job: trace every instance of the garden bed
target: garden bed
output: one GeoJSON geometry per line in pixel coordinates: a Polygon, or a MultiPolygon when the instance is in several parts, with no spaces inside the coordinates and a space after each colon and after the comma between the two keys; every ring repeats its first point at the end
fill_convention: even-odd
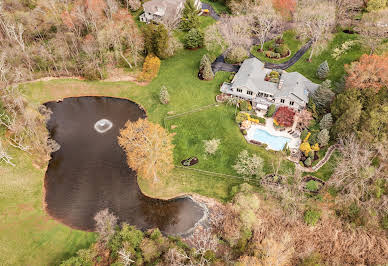
{"type": "Polygon", "coordinates": [[[303,179],[304,186],[303,184],[303,191],[309,193],[314,194],[318,194],[322,188],[325,184],[325,182],[318,178],[312,176],[308,176],[303,179]]]}

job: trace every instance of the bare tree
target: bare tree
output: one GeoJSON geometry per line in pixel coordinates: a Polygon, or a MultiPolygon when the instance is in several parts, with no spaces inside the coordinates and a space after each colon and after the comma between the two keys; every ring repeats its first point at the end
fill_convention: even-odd
{"type": "Polygon", "coordinates": [[[337,6],[336,7],[336,20],[337,24],[339,24],[343,26],[346,26],[352,23],[353,18],[357,12],[361,11],[364,6],[364,1],[362,0],[328,0],[337,6]]]}
{"type": "Polygon", "coordinates": [[[327,1],[311,0],[308,0],[301,2],[295,14],[295,20],[297,24],[297,29],[300,34],[304,37],[310,39],[312,45],[309,60],[310,61],[315,51],[319,45],[323,45],[330,35],[330,33],[335,24],[335,5],[332,3],[327,1]]]}
{"type": "Polygon", "coordinates": [[[328,184],[333,186],[339,189],[339,193],[335,198],[337,203],[342,204],[346,206],[355,203],[366,210],[371,207],[376,211],[383,212],[388,209],[388,196],[383,194],[379,197],[371,196],[371,193],[376,190],[376,186],[380,180],[388,179],[387,173],[385,169],[387,162],[386,152],[381,153],[381,146],[376,148],[367,145],[358,141],[354,135],[342,140],[342,144],[340,149],[342,156],[340,161],[335,169],[333,176],[329,179],[328,184]],[[373,166],[373,159],[378,156],[382,160],[379,166],[373,166]]]}
{"type": "Polygon", "coordinates": [[[13,158],[7,153],[5,149],[1,140],[0,141],[0,162],[4,162],[12,166],[16,166],[15,165],[12,161],[13,158]]]}
{"type": "Polygon", "coordinates": [[[108,19],[112,20],[114,14],[117,13],[119,6],[116,0],[106,0],[106,6],[104,10],[105,13],[108,19]]]}
{"type": "Polygon", "coordinates": [[[364,46],[368,47],[370,50],[370,55],[374,52],[384,38],[388,38],[388,9],[383,9],[385,10],[374,11],[364,14],[360,23],[357,27],[358,31],[360,32],[361,40],[364,46]]]}
{"type": "Polygon", "coordinates": [[[251,38],[252,34],[251,35],[250,19],[246,16],[222,16],[218,24],[218,28],[224,39],[229,46],[242,46],[248,48],[251,46],[252,42],[251,38]]]}
{"type": "Polygon", "coordinates": [[[126,8],[131,10],[132,11],[137,11],[141,6],[141,4],[140,0],[124,0],[124,1],[126,4],[126,8]]]}
{"type": "Polygon", "coordinates": [[[114,234],[115,232],[115,228],[117,224],[118,218],[112,213],[110,213],[108,209],[105,209],[100,211],[95,215],[94,219],[96,222],[96,228],[95,226],[96,231],[99,235],[99,239],[104,243],[107,243],[114,234]]]}
{"type": "Polygon", "coordinates": [[[128,250],[127,252],[125,248],[123,248],[118,252],[120,260],[124,266],[128,266],[135,262],[135,261],[131,259],[132,255],[128,250]]]}
{"type": "Polygon", "coordinates": [[[275,31],[281,24],[281,18],[279,14],[274,10],[271,0],[264,0],[259,6],[254,8],[250,16],[251,18],[252,29],[255,35],[258,39],[260,43],[260,50],[263,50],[264,44],[269,38],[271,32],[275,31]]]}
{"type": "Polygon", "coordinates": [[[222,37],[217,26],[218,25],[213,24],[207,28],[204,34],[204,44],[206,48],[210,53],[215,54],[217,53],[220,48],[221,52],[222,52],[226,49],[226,45],[225,42],[222,37]]]}

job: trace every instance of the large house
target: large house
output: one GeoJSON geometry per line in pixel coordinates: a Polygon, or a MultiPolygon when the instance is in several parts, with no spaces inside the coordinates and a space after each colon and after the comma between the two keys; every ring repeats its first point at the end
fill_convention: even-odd
{"type": "Polygon", "coordinates": [[[223,83],[220,90],[226,94],[235,96],[252,102],[253,108],[258,109],[265,110],[272,104],[279,106],[287,106],[297,110],[300,110],[304,108],[308,102],[309,94],[314,92],[319,86],[297,72],[288,72],[280,70],[276,71],[265,68],[263,63],[256,58],[250,58],[245,60],[231,82],[232,83],[223,83]]]}
{"type": "MultiPolygon", "coordinates": [[[[184,7],[186,0],[150,0],[143,4],[144,13],[140,15],[140,21],[148,23],[152,21],[157,22],[162,22],[164,18],[173,22],[177,20],[181,17],[181,13],[184,7]]],[[[201,8],[201,4],[200,0],[194,0],[195,6],[199,9],[201,8]]]]}

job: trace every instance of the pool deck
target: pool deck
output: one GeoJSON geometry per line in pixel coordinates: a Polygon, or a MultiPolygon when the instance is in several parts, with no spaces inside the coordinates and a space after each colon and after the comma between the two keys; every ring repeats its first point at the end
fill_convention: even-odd
{"type": "MultiPolygon", "coordinates": [[[[288,146],[290,150],[294,149],[298,149],[301,143],[301,142],[300,138],[297,138],[288,133],[287,130],[283,131],[276,130],[273,126],[273,120],[272,118],[268,118],[266,119],[266,123],[265,125],[255,124],[250,127],[247,131],[247,135],[245,137],[248,142],[255,139],[252,139],[253,134],[256,129],[259,129],[264,130],[270,134],[274,136],[285,137],[291,139],[291,140],[288,144],[288,146]]],[[[269,149],[268,146],[267,149],[269,149]]]]}

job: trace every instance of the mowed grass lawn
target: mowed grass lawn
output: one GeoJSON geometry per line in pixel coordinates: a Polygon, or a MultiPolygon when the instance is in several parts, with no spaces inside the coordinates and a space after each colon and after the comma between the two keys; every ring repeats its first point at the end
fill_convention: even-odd
{"type": "MultiPolygon", "coordinates": [[[[238,176],[233,167],[239,153],[243,150],[247,150],[260,156],[264,161],[264,172],[269,173],[273,172],[272,163],[276,157],[282,157],[281,152],[268,151],[261,147],[247,143],[234,120],[235,109],[234,107],[221,104],[221,105],[170,120],[166,120],[166,126],[169,131],[175,133],[174,140],[175,147],[174,152],[174,159],[176,164],[180,166],[180,161],[194,155],[199,158],[199,163],[191,167],[209,171],[238,176]],[[213,155],[206,155],[203,140],[219,139],[220,143],[219,150],[213,155]]],[[[293,171],[294,165],[285,159],[282,166],[282,171],[293,171]]]]}

